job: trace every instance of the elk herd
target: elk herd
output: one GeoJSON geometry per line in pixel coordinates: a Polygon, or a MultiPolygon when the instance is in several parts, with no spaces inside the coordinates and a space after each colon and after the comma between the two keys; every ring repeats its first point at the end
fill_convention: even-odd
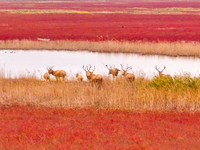
{"type": "MultiPolygon", "coordinates": [[[[132,73],[127,73],[129,72],[127,71],[132,69],[132,67],[127,65],[127,67],[124,67],[121,63],[121,70],[115,67],[116,66],[109,65],[105,65],[107,68],[109,72],[108,71],[108,75],[112,75],[114,81],[114,79],[116,79],[120,71],[122,71],[122,75],[128,82],[132,82],[135,81],[135,75],[132,73]]],[[[95,68],[96,70],[95,66],[93,67],[90,65],[86,66],[82,66],[83,69],[86,73],[87,80],[92,83],[95,83],[102,84],[103,80],[103,76],[99,74],[94,74],[95,68]]],[[[66,71],[62,70],[53,70],[53,67],[47,67],[47,71],[43,76],[46,81],[50,81],[50,75],[53,75],[56,79],[56,81],[65,81],[65,79],[67,76],[67,75],[66,71]]],[[[159,73],[159,77],[163,77],[172,78],[171,75],[163,74],[163,71],[167,68],[164,66],[165,67],[161,70],[158,69],[156,65],[155,68],[158,72],[159,73]]],[[[76,75],[77,81],[83,81],[83,76],[78,73],[76,75]]]]}

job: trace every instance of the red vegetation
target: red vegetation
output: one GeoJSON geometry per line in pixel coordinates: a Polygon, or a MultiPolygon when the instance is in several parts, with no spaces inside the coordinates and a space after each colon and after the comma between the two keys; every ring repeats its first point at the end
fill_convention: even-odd
{"type": "Polygon", "coordinates": [[[191,114],[185,113],[155,113],[151,112],[141,113],[136,113],[123,111],[86,109],[80,110],[70,110],[60,109],[40,108],[38,109],[34,108],[17,106],[19,107],[0,107],[0,149],[40,149],[44,148],[55,149],[128,149],[198,149],[200,146],[200,113],[191,114]]]}
{"type": "Polygon", "coordinates": [[[105,2],[97,1],[89,1],[85,2],[81,1],[75,2],[65,2],[67,1],[59,2],[47,2],[49,1],[43,2],[22,2],[24,1],[18,2],[1,2],[0,9],[62,9],[73,10],[92,11],[121,11],[130,10],[135,7],[142,8],[160,8],[173,7],[192,8],[200,8],[200,2],[196,1],[172,1],[158,2],[160,1],[155,2],[151,2],[148,0],[144,1],[140,0],[136,1],[131,0],[127,1],[117,1],[113,0],[115,1],[103,1],[105,2]]]}
{"type": "Polygon", "coordinates": [[[0,40],[26,39],[35,40],[38,38],[49,38],[52,40],[68,39],[73,40],[90,40],[94,41],[111,40],[125,40],[132,41],[136,40],[159,41],[176,41],[180,40],[191,41],[199,41],[200,33],[200,15],[144,15],[122,14],[34,14],[30,15],[24,14],[4,14],[0,13],[0,40]]]}
{"type": "MultiPolygon", "coordinates": [[[[0,12],[0,40],[26,39],[35,40],[38,38],[48,38],[52,40],[88,40],[92,41],[115,40],[136,41],[134,40],[153,41],[199,41],[200,33],[200,16],[191,14],[183,15],[157,15],[125,14],[104,14],[100,13],[84,14],[13,14],[0,12]]],[[[116,2],[90,2],[84,3],[85,2],[78,3],[76,2],[66,3],[16,3],[3,3],[0,5],[0,9],[20,9],[24,8],[29,9],[67,9],[93,11],[106,11],[127,10],[128,8],[139,7],[151,8],[174,7],[186,7],[200,8],[200,2],[166,2],[168,3],[159,2],[155,3],[151,2],[125,2],[121,4],[116,2]]]]}

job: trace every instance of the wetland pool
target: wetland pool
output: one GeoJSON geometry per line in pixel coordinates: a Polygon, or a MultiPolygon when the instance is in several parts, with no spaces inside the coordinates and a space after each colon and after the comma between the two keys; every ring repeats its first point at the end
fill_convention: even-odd
{"type": "MultiPolygon", "coordinates": [[[[114,65],[121,70],[120,64],[123,64],[125,68],[127,65],[132,66],[132,70],[127,71],[130,73],[135,73],[136,77],[143,76],[147,78],[151,78],[156,75],[158,75],[158,72],[155,68],[156,64],[162,70],[165,65],[166,67],[162,74],[169,74],[173,76],[178,75],[182,75],[186,73],[190,74],[192,76],[199,76],[200,70],[199,63],[200,65],[200,58],[188,57],[175,57],[152,55],[145,55],[125,53],[102,53],[83,51],[75,51],[39,50],[0,50],[0,67],[1,73],[6,77],[14,77],[34,75],[38,78],[42,79],[45,72],[47,72],[47,67],[55,66],[52,68],[55,70],[61,70],[61,69],[66,71],[69,79],[75,78],[75,74],[79,73],[84,76],[84,80],[86,80],[85,72],[82,67],[83,66],[91,65],[96,67],[94,74],[100,74],[108,77],[108,70],[105,65],[114,65]]],[[[120,70],[120,75],[122,72],[120,70]]]]}

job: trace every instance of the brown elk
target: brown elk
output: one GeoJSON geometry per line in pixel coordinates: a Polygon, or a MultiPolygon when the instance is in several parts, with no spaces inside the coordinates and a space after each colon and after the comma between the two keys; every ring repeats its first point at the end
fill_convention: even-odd
{"type": "Polygon", "coordinates": [[[76,75],[77,80],[79,81],[83,81],[83,76],[81,74],[80,76],[78,72],[76,75]]]}
{"type": "Polygon", "coordinates": [[[43,78],[47,81],[50,81],[50,74],[47,72],[46,72],[43,77],[45,77],[43,78]]]}
{"type": "Polygon", "coordinates": [[[93,70],[93,71],[90,71],[92,67],[90,64],[89,66],[85,67],[83,66],[84,71],[86,72],[86,76],[89,82],[90,81],[92,83],[97,83],[102,84],[103,80],[103,78],[101,75],[97,74],[96,76],[93,72],[94,72],[95,68],[95,66],[93,70]]]}
{"type": "Polygon", "coordinates": [[[155,68],[159,73],[159,77],[163,77],[172,78],[171,75],[165,74],[163,74],[163,71],[167,68],[164,66],[163,70],[159,70],[159,67],[158,69],[156,65],[155,68]]]}
{"type": "Polygon", "coordinates": [[[123,65],[121,63],[121,68],[123,71],[122,75],[125,76],[126,80],[130,82],[134,81],[135,79],[135,75],[131,73],[127,73],[127,71],[132,69],[132,67],[127,65],[127,68],[124,69],[123,65]]]}
{"type": "Polygon", "coordinates": [[[51,67],[47,68],[49,74],[51,74],[55,76],[56,77],[56,81],[58,81],[61,77],[64,82],[66,76],[67,76],[66,72],[63,70],[58,70],[54,71],[52,68],[54,67],[51,67]]]}
{"type": "Polygon", "coordinates": [[[116,66],[111,66],[111,64],[109,68],[107,64],[106,66],[109,71],[108,75],[109,74],[110,75],[111,73],[113,77],[113,81],[116,76],[117,79],[118,73],[120,70],[117,68],[113,68],[116,66]]]}

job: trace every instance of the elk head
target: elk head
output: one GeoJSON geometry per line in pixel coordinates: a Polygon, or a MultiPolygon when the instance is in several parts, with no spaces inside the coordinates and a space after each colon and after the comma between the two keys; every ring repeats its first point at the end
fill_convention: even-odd
{"type": "Polygon", "coordinates": [[[53,75],[53,67],[55,66],[50,66],[52,67],[46,67],[48,71],[48,73],[53,75]]]}
{"type": "Polygon", "coordinates": [[[109,73],[109,75],[112,74],[112,69],[113,71],[114,66],[109,65],[109,68],[108,65],[106,65],[106,66],[109,71],[108,75],[109,73]]]}
{"type": "Polygon", "coordinates": [[[164,75],[161,73],[166,69],[165,65],[163,70],[159,70],[160,66],[158,69],[157,66],[155,66],[155,69],[159,72],[159,76],[160,76],[164,75]]]}
{"type": "Polygon", "coordinates": [[[125,69],[121,63],[121,68],[123,71],[122,75],[125,76],[128,74],[127,71],[132,69],[132,67],[127,65],[127,67],[125,69]]]}
{"type": "Polygon", "coordinates": [[[92,72],[91,70],[92,66],[90,65],[85,67],[84,65],[83,68],[86,73],[86,76],[88,80],[91,80],[92,76],[94,76],[93,72],[95,71],[95,66],[92,72]]]}

